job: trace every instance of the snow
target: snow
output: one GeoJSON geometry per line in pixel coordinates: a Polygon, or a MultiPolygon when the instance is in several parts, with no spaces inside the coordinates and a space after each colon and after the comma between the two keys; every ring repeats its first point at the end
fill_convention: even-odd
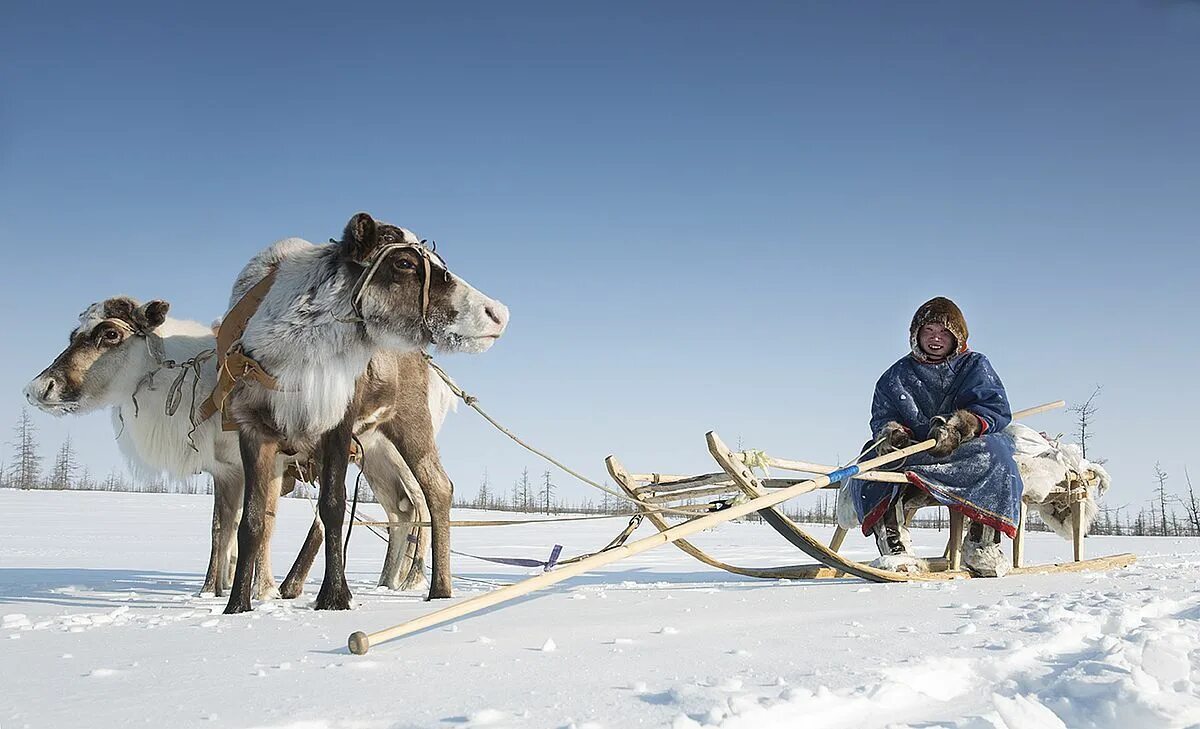
{"type": "MultiPolygon", "coordinates": [[[[6,523],[0,541],[0,727],[13,728],[176,726],[340,729],[351,727],[755,727],[956,727],[964,729],[1186,727],[1200,723],[1200,540],[1094,537],[1085,542],[1090,555],[1135,551],[1140,561],[1121,571],[869,586],[858,580],[760,581],[714,571],[667,545],[503,606],[352,655],[344,647],[349,632],[378,630],[433,610],[420,594],[374,589],[384,544],[364,531],[353,539],[348,568],[356,609],[335,614],[312,611],[320,564],[301,599],[260,604],[249,615],[223,616],[224,599],[197,596],[207,558],[211,500],[198,496],[3,491],[0,504],[6,523]]],[[[597,549],[625,525],[616,520],[459,529],[454,535],[456,549],[514,556],[541,555],[558,542],[567,556],[597,549]]],[[[760,565],[797,563],[803,558],[763,524],[728,524],[694,541],[729,561],[760,565]]],[[[456,597],[465,597],[529,576],[530,571],[455,557],[456,597]]],[[[310,502],[286,499],[280,505],[274,560],[285,570],[313,516],[310,502]]],[[[1030,561],[1066,560],[1071,546],[1052,534],[1027,535],[1030,561]]],[[[946,534],[916,529],[913,538],[924,553],[940,552],[946,534]]],[[[851,535],[846,550],[857,558],[871,557],[871,541],[851,535]]],[[[512,516],[467,511],[455,518],[506,518],[512,516]]]]}

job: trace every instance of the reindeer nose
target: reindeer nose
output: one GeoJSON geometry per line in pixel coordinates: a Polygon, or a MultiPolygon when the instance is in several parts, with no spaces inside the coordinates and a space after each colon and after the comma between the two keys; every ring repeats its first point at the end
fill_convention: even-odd
{"type": "Polygon", "coordinates": [[[485,312],[492,322],[498,325],[502,326],[506,323],[508,316],[507,307],[497,302],[485,306],[485,312]]]}

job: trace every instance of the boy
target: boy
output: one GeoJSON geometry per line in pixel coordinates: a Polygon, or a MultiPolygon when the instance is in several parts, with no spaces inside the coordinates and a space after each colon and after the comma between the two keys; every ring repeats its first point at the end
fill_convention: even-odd
{"type": "Polygon", "coordinates": [[[871,432],[881,454],[931,438],[938,444],[931,450],[910,457],[900,465],[910,485],[851,480],[850,492],[865,535],[874,534],[881,556],[874,566],[897,571],[926,571],[927,565],[912,553],[906,518],[920,506],[940,504],[963,513],[972,521],[963,548],[963,563],[979,576],[1002,576],[1008,568],[999,546],[1000,534],[1015,535],[1023,486],[1014,458],[1013,441],[1001,433],[1011,420],[1011,410],[1002,383],[985,356],[967,349],[968,329],[960,308],[947,298],[937,297],[920,306],[910,324],[910,353],[891,366],[877,382],[872,403],[871,432]]]}

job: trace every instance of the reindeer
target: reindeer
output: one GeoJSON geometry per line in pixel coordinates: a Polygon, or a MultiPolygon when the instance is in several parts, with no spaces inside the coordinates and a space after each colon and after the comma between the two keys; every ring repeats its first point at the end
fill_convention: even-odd
{"type": "MultiPolygon", "coordinates": [[[[68,347],[24,389],[29,403],[52,415],[81,414],[109,407],[118,445],[134,474],[149,479],[161,474],[180,481],[202,471],[211,475],[215,484],[211,556],[201,592],[221,596],[230,584],[234,565],[236,536],[244,499],[243,474],[235,432],[221,430],[219,417],[193,425],[188,413],[194,410],[197,396],[211,391],[216,380],[216,361],[210,355],[216,343],[211,329],[202,323],[168,318],[169,303],[160,300],[141,304],[128,297],[114,297],[91,305],[80,315],[79,324],[70,334],[68,347]],[[182,412],[173,414],[167,402],[179,394],[182,412]]],[[[386,438],[363,437],[365,474],[391,522],[414,522],[422,519],[423,498],[410,470],[386,438]]],[[[426,530],[389,528],[389,545],[379,583],[392,589],[411,589],[423,581],[421,558],[426,530]]],[[[412,401],[426,400],[430,426],[436,433],[453,403],[453,395],[439,378],[411,378],[412,401]]],[[[254,593],[259,600],[280,595],[274,583],[269,548],[259,554],[254,593]]],[[[284,597],[298,597],[303,583],[303,574],[284,585],[284,597]]],[[[380,358],[420,361],[419,355],[393,356],[383,352],[380,358]]],[[[274,521],[268,514],[266,543],[274,521]]],[[[282,458],[276,468],[282,475],[284,463],[282,458]]]]}
{"type": "MultiPolygon", "coordinates": [[[[272,378],[270,385],[259,379],[243,379],[230,393],[223,409],[237,425],[246,486],[236,569],[226,613],[249,611],[255,554],[263,538],[266,514],[273,510],[279,491],[275,464],[280,453],[315,453],[321,465],[319,511],[325,534],[325,575],[315,603],[315,609],[349,609],[351,593],[345,578],[341,539],[345,502],[344,482],[352,436],[359,430],[376,429],[394,445],[419,482],[431,515],[433,556],[429,598],[450,597],[449,512],[453,488],[440,463],[431,428],[401,416],[412,406],[412,395],[394,384],[408,373],[367,366],[378,350],[419,351],[431,344],[448,351],[484,352],[502,335],[508,320],[508,309],[452,274],[442,259],[410,231],[359,213],[348,221],[340,241],[320,246],[296,238],[282,240],[253,258],[238,276],[230,299],[231,309],[269,276],[275,277],[241,336],[239,350],[272,378]]],[[[412,374],[428,375],[423,367],[412,374]]]]}

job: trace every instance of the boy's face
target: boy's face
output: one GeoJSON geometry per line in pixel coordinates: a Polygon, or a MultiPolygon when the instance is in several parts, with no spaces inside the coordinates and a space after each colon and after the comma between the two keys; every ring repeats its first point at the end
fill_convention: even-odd
{"type": "Polygon", "coordinates": [[[940,324],[930,323],[922,326],[918,334],[918,342],[922,350],[928,355],[934,358],[940,358],[948,356],[953,353],[953,348],[956,340],[950,331],[940,324]]]}

